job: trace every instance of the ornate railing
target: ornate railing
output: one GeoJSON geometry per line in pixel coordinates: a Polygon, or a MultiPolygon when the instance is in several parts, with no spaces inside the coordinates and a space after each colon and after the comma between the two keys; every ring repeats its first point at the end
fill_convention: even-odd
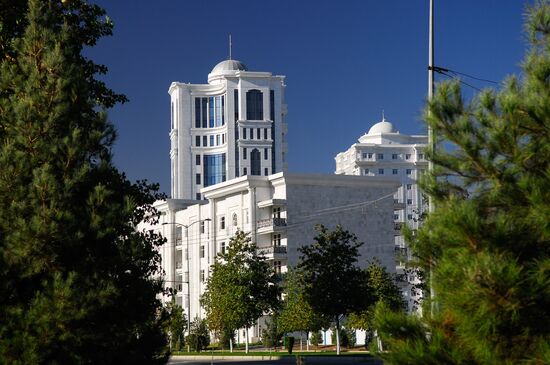
{"type": "Polygon", "coordinates": [[[287,252],[287,247],[285,246],[271,246],[267,247],[259,247],[258,250],[259,253],[264,255],[273,254],[286,254],[287,252]]]}
{"type": "Polygon", "coordinates": [[[286,220],[286,218],[270,218],[268,219],[258,220],[257,225],[257,229],[261,228],[273,226],[285,226],[287,225],[286,220]]]}

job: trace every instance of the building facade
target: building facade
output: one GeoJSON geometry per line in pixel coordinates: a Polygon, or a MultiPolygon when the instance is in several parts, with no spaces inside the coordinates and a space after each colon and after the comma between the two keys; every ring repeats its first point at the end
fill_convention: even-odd
{"type": "Polygon", "coordinates": [[[286,170],[286,160],[287,146],[285,139],[287,128],[285,118],[287,111],[284,97],[285,85],[285,76],[274,76],[268,72],[252,72],[241,62],[234,60],[226,60],[217,64],[208,76],[208,84],[193,84],[173,82],[168,90],[171,100],[170,158],[171,162],[171,197],[175,199],[188,199],[199,200],[204,198],[199,191],[203,188],[244,175],[265,176],[286,170]]]}
{"type": "MultiPolygon", "coordinates": [[[[393,196],[398,184],[385,178],[366,179],[355,176],[321,175],[303,175],[280,173],[268,176],[244,176],[201,189],[205,200],[169,200],[157,203],[156,207],[161,213],[160,223],[152,228],[168,239],[160,249],[166,287],[177,289],[176,302],[183,307],[188,318],[205,317],[199,301],[217,254],[225,251],[237,230],[246,232],[277,273],[285,273],[288,266],[297,265],[299,258],[299,247],[313,243],[316,233],[314,224],[322,224],[332,230],[338,224],[357,235],[359,241],[364,243],[360,248],[359,266],[366,267],[370,261],[376,259],[391,272],[395,272],[394,245],[393,239],[394,229],[392,215],[394,208],[393,196]]],[[[248,332],[253,341],[259,339],[263,324],[261,320],[248,332]]]]}
{"type": "MultiPolygon", "coordinates": [[[[393,213],[393,218],[397,228],[404,224],[414,229],[418,228],[419,223],[418,219],[421,213],[427,210],[427,204],[417,184],[418,177],[428,168],[428,163],[423,155],[429,139],[426,135],[407,135],[399,133],[392,124],[383,118],[380,122],[373,125],[367,133],[359,138],[358,142],[352,145],[344,152],[338,153],[335,158],[336,166],[335,174],[352,175],[358,175],[372,177],[383,177],[399,182],[399,187],[395,193],[394,198],[396,209],[393,213]]],[[[406,261],[411,259],[410,253],[402,235],[396,229],[395,245],[398,273],[403,273],[406,261]]],[[[402,290],[411,312],[415,308],[415,304],[420,298],[420,293],[416,293],[410,285],[403,285],[402,290]]],[[[418,279],[414,277],[409,277],[407,281],[415,283],[418,279]]]]}

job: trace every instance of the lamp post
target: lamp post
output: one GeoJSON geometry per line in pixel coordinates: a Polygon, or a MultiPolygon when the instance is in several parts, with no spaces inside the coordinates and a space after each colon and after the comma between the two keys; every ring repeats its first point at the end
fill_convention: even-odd
{"type": "MultiPolygon", "coordinates": [[[[187,315],[188,313],[187,323],[188,337],[190,334],[190,327],[191,317],[190,304],[191,300],[190,295],[190,262],[189,257],[190,259],[189,246],[189,227],[197,223],[211,221],[210,217],[205,219],[196,221],[189,224],[188,225],[174,222],[166,222],[161,225],[173,225],[185,228],[187,257],[186,256],[187,268],[187,282],[186,280],[187,286],[187,315]]],[[[188,344],[188,352],[190,352],[190,346],[187,340],[188,344]]],[[[183,250],[182,251],[182,262],[184,257],[183,250]]]]}

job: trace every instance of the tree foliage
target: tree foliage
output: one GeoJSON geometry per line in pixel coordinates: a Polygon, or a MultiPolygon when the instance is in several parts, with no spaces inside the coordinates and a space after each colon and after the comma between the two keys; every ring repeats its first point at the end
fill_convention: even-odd
{"type": "Polygon", "coordinates": [[[283,331],[279,327],[279,322],[277,314],[274,314],[266,323],[266,327],[262,331],[262,342],[265,347],[270,348],[275,348],[279,345],[283,335],[283,331]]]}
{"type": "Polygon", "coordinates": [[[206,320],[198,318],[191,322],[190,328],[190,332],[187,338],[187,341],[190,346],[191,350],[196,352],[200,352],[206,349],[210,343],[210,338],[206,320]]]}
{"type": "Polygon", "coordinates": [[[315,311],[307,300],[306,295],[306,282],[303,273],[296,269],[289,268],[289,271],[285,274],[283,288],[284,300],[282,301],[281,310],[278,316],[277,321],[279,330],[284,333],[298,331],[307,332],[316,331],[329,327],[330,320],[320,313],[315,311]]]}
{"type": "Polygon", "coordinates": [[[70,2],[30,0],[28,5],[13,1],[4,1],[0,11],[0,181],[0,356],[3,362],[15,364],[64,363],[164,363],[166,339],[162,330],[163,312],[156,296],[162,289],[162,283],[153,278],[159,274],[159,256],[155,248],[163,242],[163,238],[151,232],[137,232],[137,225],[144,220],[154,222],[157,217],[151,205],[157,198],[154,188],[144,183],[131,183],[111,163],[111,149],[115,136],[114,128],[98,108],[111,105],[118,100],[114,93],[94,81],[93,75],[101,70],[81,56],[82,46],[94,44],[97,38],[110,32],[110,25],[99,8],[77,0],[70,2]]]}
{"type": "Polygon", "coordinates": [[[209,328],[219,333],[225,330],[234,330],[251,326],[262,314],[278,306],[278,294],[279,290],[276,284],[274,272],[263,256],[259,255],[255,244],[251,243],[249,236],[242,231],[238,231],[231,239],[227,252],[219,254],[211,268],[212,273],[208,279],[205,292],[201,298],[201,304],[205,309],[209,328]]]}
{"type": "Polygon", "coordinates": [[[165,326],[165,330],[169,338],[170,342],[170,347],[171,351],[180,351],[185,342],[184,333],[187,327],[187,322],[183,308],[176,303],[174,297],[166,306],[167,320],[165,326]]]}
{"type": "Polygon", "coordinates": [[[440,84],[432,101],[428,103],[426,119],[440,141],[451,146],[448,150],[439,149],[428,155],[437,168],[422,184],[422,188],[432,197],[435,204],[435,213],[430,215],[412,242],[416,254],[427,273],[431,272],[430,282],[435,292],[435,306],[433,311],[425,310],[425,319],[409,318],[380,309],[376,321],[392,351],[381,355],[394,364],[487,364],[550,363],[550,202],[550,5],[548,1],[541,1],[528,11],[527,25],[531,46],[522,65],[522,78],[509,77],[498,91],[486,89],[469,102],[464,99],[457,81],[440,84]]]}
{"type": "Polygon", "coordinates": [[[405,308],[405,303],[401,291],[397,285],[395,276],[387,272],[386,269],[376,262],[372,262],[364,271],[363,270],[366,290],[374,299],[373,303],[369,306],[357,312],[353,312],[348,316],[346,324],[351,328],[364,330],[369,332],[373,331],[374,310],[377,303],[383,302],[388,309],[394,311],[403,311],[405,308]]]}
{"type": "MultiPolygon", "coordinates": [[[[337,333],[340,329],[341,317],[355,311],[359,311],[368,306],[374,300],[365,287],[365,283],[361,269],[357,266],[358,256],[358,248],[363,244],[357,242],[356,236],[345,230],[339,225],[332,232],[320,224],[316,226],[317,234],[313,244],[299,248],[301,254],[300,261],[297,267],[303,274],[304,280],[307,284],[305,294],[307,301],[315,311],[335,321],[337,333]]],[[[339,354],[339,339],[337,335],[337,351],[339,354]]]]}

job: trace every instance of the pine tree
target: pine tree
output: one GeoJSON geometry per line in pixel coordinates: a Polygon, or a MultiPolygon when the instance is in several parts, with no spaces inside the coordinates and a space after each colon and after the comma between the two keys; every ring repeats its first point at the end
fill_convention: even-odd
{"type": "Polygon", "coordinates": [[[440,84],[432,101],[428,103],[426,119],[440,142],[450,148],[440,148],[428,156],[437,168],[422,182],[422,187],[433,199],[435,209],[415,237],[409,235],[416,255],[427,273],[431,274],[428,280],[435,292],[433,311],[426,307],[424,318],[404,317],[379,307],[376,323],[390,352],[380,354],[392,364],[550,364],[550,233],[550,5],[548,1],[541,1],[528,11],[527,26],[531,47],[522,66],[522,78],[510,77],[504,82],[500,91],[485,90],[468,102],[463,97],[457,81],[440,84]]]}
{"type": "Polygon", "coordinates": [[[81,56],[82,45],[91,45],[111,27],[101,21],[98,8],[76,0],[72,2],[30,0],[25,17],[21,18],[20,8],[14,6],[15,21],[1,12],[2,55],[0,69],[0,356],[1,363],[22,364],[61,363],[163,363],[166,359],[166,339],[162,331],[162,309],[156,296],[162,289],[162,283],[154,278],[159,272],[159,257],[156,248],[164,240],[152,232],[140,232],[135,229],[142,220],[154,220],[156,216],[151,206],[156,197],[153,187],[143,182],[131,183],[111,163],[111,149],[115,136],[114,128],[99,109],[121,100],[92,77],[100,68],[81,56]]]}

